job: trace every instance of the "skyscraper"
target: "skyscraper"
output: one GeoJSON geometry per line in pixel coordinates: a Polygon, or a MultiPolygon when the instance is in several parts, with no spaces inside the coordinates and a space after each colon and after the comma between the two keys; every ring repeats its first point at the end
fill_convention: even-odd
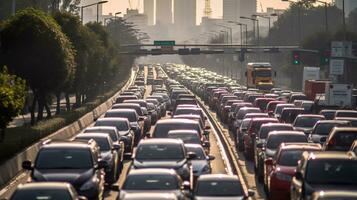
{"type": "Polygon", "coordinates": [[[179,27],[191,27],[196,25],[196,0],[175,0],[174,3],[174,24],[179,27]]]}
{"type": "Polygon", "coordinates": [[[172,0],[156,0],[156,24],[161,24],[163,25],[172,24],[172,0]]]}
{"type": "Polygon", "coordinates": [[[243,16],[250,17],[254,14],[256,14],[257,10],[257,0],[239,0],[240,4],[240,16],[243,16]]]}
{"type": "Polygon", "coordinates": [[[147,15],[148,21],[148,25],[154,25],[155,21],[154,23],[154,0],[144,0],[144,14],[147,15]]]}
{"type": "Polygon", "coordinates": [[[228,20],[237,21],[239,19],[240,15],[240,0],[223,0],[223,18],[224,20],[228,20]]]}

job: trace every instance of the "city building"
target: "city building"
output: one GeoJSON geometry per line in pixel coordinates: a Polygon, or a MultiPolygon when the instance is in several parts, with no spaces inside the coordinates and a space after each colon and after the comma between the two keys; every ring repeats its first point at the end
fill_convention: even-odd
{"type": "Polygon", "coordinates": [[[148,19],[147,15],[139,13],[139,10],[137,9],[127,9],[126,13],[123,18],[123,20],[124,18],[127,22],[132,23],[138,28],[141,30],[145,29],[148,23],[148,19]]]}
{"type": "Polygon", "coordinates": [[[174,0],[174,23],[176,27],[181,27],[183,28],[192,27],[196,25],[196,0],[174,0]]]}
{"type": "MultiPolygon", "coordinates": [[[[357,8],[357,0],[344,0],[345,2],[345,14],[347,18],[349,14],[350,14],[350,12],[357,8]]],[[[343,8],[343,0],[335,0],[336,6],[341,9],[343,8]]]]}
{"type": "Polygon", "coordinates": [[[238,21],[240,16],[241,16],[240,12],[240,0],[223,0],[223,20],[232,21],[238,21]]]}
{"type": "Polygon", "coordinates": [[[156,24],[159,25],[167,25],[172,24],[173,20],[172,19],[172,0],[156,0],[156,24]]]}
{"type": "Polygon", "coordinates": [[[239,12],[240,16],[243,16],[250,17],[254,14],[256,14],[257,10],[257,0],[238,0],[239,2],[239,12]]]}
{"type": "Polygon", "coordinates": [[[155,12],[154,14],[155,8],[154,10],[155,4],[154,0],[144,0],[144,14],[147,16],[148,20],[148,25],[154,25],[155,23],[154,18],[154,16],[155,12]]]}

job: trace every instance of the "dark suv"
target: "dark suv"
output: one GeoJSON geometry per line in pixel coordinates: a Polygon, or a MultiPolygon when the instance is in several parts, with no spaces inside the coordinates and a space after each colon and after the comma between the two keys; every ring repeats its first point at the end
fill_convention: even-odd
{"type": "Polygon", "coordinates": [[[49,140],[44,142],[38,153],[34,163],[30,161],[24,161],[22,164],[23,169],[31,171],[31,182],[67,182],[72,184],[79,194],[85,196],[89,199],[103,199],[104,185],[105,182],[104,177],[104,170],[107,166],[107,162],[99,160],[100,156],[100,151],[97,143],[93,140],[89,140],[88,142],[70,141],[63,141],[53,142],[49,140]]]}
{"type": "Polygon", "coordinates": [[[342,190],[356,191],[357,181],[357,159],[354,153],[334,152],[310,152],[312,153],[304,152],[298,164],[295,175],[291,182],[291,200],[300,199],[309,199],[315,191],[326,190],[342,190]]]}

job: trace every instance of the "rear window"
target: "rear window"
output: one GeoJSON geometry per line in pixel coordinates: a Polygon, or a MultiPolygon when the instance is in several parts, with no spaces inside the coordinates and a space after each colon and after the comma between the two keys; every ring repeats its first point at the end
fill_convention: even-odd
{"type": "Polygon", "coordinates": [[[137,115],[135,112],[107,112],[105,115],[105,117],[117,117],[126,118],[130,121],[128,122],[136,122],[138,120],[137,115]]]}
{"type": "Polygon", "coordinates": [[[317,121],[321,120],[321,118],[304,117],[300,117],[296,119],[294,126],[297,127],[302,127],[311,128],[315,125],[317,121]]]}
{"type": "Polygon", "coordinates": [[[301,142],[308,142],[306,136],[302,135],[292,135],[289,134],[285,135],[275,135],[271,137],[268,138],[267,144],[267,148],[270,149],[277,149],[281,143],[301,142]]]}
{"type": "Polygon", "coordinates": [[[324,111],[320,113],[322,115],[326,118],[324,119],[330,120],[334,119],[334,118],[336,111],[324,111]]]}
{"type": "Polygon", "coordinates": [[[336,115],[336,117],[346,117],[357,118],[357,112],[337,112],[336,115]]]}
{"type": "Polygon", "coordinates": [[[259,132],[259,138],[262,139],[266,139],[269,133],[269,132],[274,131],[280,131],[289,130],[293,130],[293,128],[289,126],[273,126],[269,127],[262,127],[259,132]]]}
{"type": "Polygon", "coordinates": [[[116,131],[108,129],[87,129],[83,131],[85,132],[83,133],[107,133],[111,138],[113,142],[114,140],[114,142],[118,140],[116,131]]]}
{"type": "Polygon", "coordinates": [[[249,109],[239,110],[238,114],[237,115],[237,119],[241,119],[240,120],[244,118],[244,116],[248,113],[261,113],[261,110],[257,108],[258,109],[249,109]]]}
{"type": "Polygon", "coordinates": [[[129,175],[125,181],[123,187],[124,190],[175,190],[179,189],[179,186],[177,178],[173,176],[163,175],[140,175],[142,176],[137,175],[137,176],[133,175],[131,176],[129,175]]]}
{"type": "Polygon", "coordinates": [[[196,134],[187,134],[181,133],[183,134],[169,134],[168,137],[171,138],[176,139],[180,139],[186,144],[200,144],[201,142],[199,136],[196,134]]]}
{"type": "Polygon", "coordinates": [[[199,196],[227,196],[243,196],[244,194],[242,186],[240,182],[238,181],[199,181],[197,185],[196,191],[196,195],[199,196]]]}
{"type": "Polygon", "coordinates": [[[277,123],[277,121],[254,121],[256,122],[252,122],[251,127],[252,125],[251,129],[252,128],[254,133],[258,133],[262,125],[268,123],[277,123]]]}
{"type": "Polygon", "coordinates": [[[166,138],[168,134],[169,131],[174,130],[185,130],[183,129],[190,130],[195,130],[199,133],[201,133],[200,125],[195,123],[165,123],[161,124],[157,124],[155,128],[153,133],[153,137],[158,138],[166,138]]]}
{"type": "Polygon", "coordinates": [[[135,159],[140,160],[181,160],[185,158],[184,150],[183,150],[181,145],[167,144],[144,144],[146,145],[141,145],[137,148],[136,155],[135,159]]]}
{"type": "Polygon", "coordinates": [[[328,149],[335,150],[344,151],[348,151],[350,148],[352,144],[357,138],[357,132],[345,131],[339,131],[339,132],[335,134],[329,143],[330,148],[328,149]]]}
{"type": "Polygon", "coordinates": [[[129,129],[129,124],[124,121],[97,121],[95,124],[95,126],[114,126],[120,131],[128,131],[129,129]]]}
{"type": "Polygon", "coordinates": [[[25,200],[23,199],[32,200],[72,200],[72,196],[71,195],[67,190],[61,189],[47,189],[49,188],[43,189],[37,189],[39,188],[35,189],[25,190],[16,191],[12,197],[11,196],[11,200],[25,200]]]}
{"type": "Polygon", "coordinates": [[[91,169],[93,166],[93,158],[91,153],[89,149],[69,149],[71,148],[65,149],[56,149],[52,148],[54,149],[43,149],[39,152],[37,157],[35,167],[36,165],[36,169],[91,169]]]}
{"type": "Polygon", "coordinates": [[[328,135],[334,127],[343,127],[350,126],[346,124],[332,123],[318,123],[320,124],[316,124],[316,126],[314,130],[313,134],[324,135],[328,135]]]}
{"type": "Polygon", "coordinates": [[[299,159],[300,161],[301,156],[304,151],[300,150],[285,150],[283,151],[282,151],[279,158],[277,162],[279,165],[288,166],[292,166],[290,167],[297,166],[299,159]]]}

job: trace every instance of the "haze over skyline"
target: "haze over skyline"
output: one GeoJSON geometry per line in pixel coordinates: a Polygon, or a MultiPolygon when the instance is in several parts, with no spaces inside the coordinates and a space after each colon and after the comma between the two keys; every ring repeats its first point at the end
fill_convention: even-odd
{"type": "MultiPolygon", "coordinates": [[[[103,10],[104,14],[119,12],[126,13],[126,9],[129,8],[129,0],[108,0],[108,3],[104,4],[103,6],[103,10]]],[[[258,9],[257,7],[258,12],[261,12],[261,7],[265,12],[267,7],[273,7],[277,9],[285,9],[289,7],[289,3],[287,2],[283,2],[280,0],[258,0],[258,9]]],[[[214,18],[218,18],[222,17],[223,13],[222,12],[222,4],[223,0],[211,0],[211,5],[213,12],[211,17],[214,18]]],[[[203,15],[204,4],[204,0],[197,0],[197,14],[198,22],[199,20],[203,15]]],[[[143,10],[143,0],[131,0],[133,9],[139,7],[140,12],[144,11],[143,10]]],[[[331,2],[331,0],[324,0],[327,2],[331,2]]]]}

